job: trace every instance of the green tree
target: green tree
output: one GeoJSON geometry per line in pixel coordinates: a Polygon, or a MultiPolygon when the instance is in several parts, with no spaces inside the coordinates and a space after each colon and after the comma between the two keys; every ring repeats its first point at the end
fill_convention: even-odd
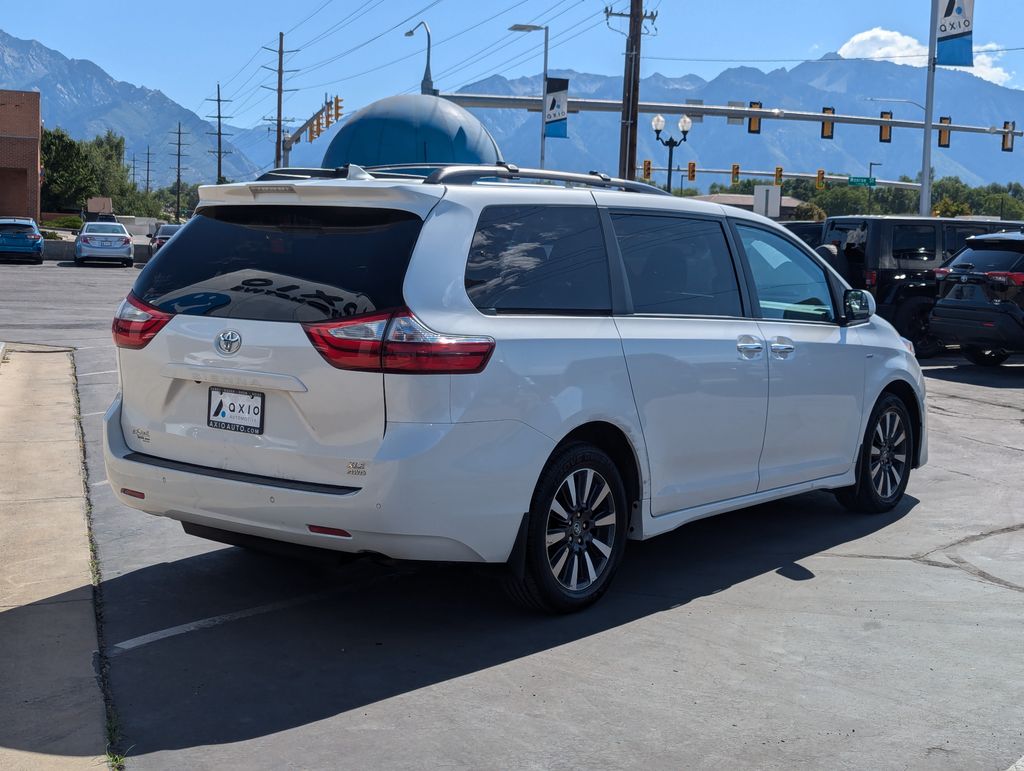
{"type": "Polygon", "coordinates": [[[852,187],[841,185],[822,191],[815,196],[813,202],[826,212],[828,216],[836,216],[850,214],[859,214],[866,213],[868,209],[868,188],[852,187]]]}
{"type": "Polygon", "coordinates": [[[82,144],[73,139],[63,129],[57,128],[53,130],[44,129],[41,144],[41,156],[45,177],[41,192],[42,210],[52,211],[66,209],[80,210],[88,197],[98,194],[99,188],[90,159],[82,144]]]}
{"type": "Polygon", "coordinates": [[[965,201],[960,201],[954,200],[948,196],[944,196],[937,202],[933,202],[932,208],[935,215],[942,217],[954,217],[964,215],[970,215],[972,212],[969,204],[965,201]]]}
{"type": "Polygon", "coordinates": [[[815,203],[808,201],[804,201],[793,210],[793,219],[800,220],[804,220],[821,221],[825,219],[827,215],[825,211],[815,203]]]}
{"type": "Polygon", "coordinates": [[[1024,220],[1024,203],[1007,193],[992,193],[985,196],[975,210],[978,214],[1001,217],[1003,219],[1024,220]]]}

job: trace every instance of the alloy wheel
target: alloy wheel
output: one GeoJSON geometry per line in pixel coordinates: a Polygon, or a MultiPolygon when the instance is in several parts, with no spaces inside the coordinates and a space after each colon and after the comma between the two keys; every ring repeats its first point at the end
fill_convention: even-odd
{"type": "Polygon", "coordinates": [[[594,469],[582,468],[572,472],[560,484],[551,502],[546,527],[546,548],[550,568],[556,580],[569,591],[583,591],[595,583],[609,565],[615,540],[616,518],[615,498],[606,479],[594,469]]]}
{"type": "Polygon", "coordinates": [[[870,458],[870,478],[875,491],[882,499],[888,499],[897,493],[908,467],[908,436],[902,417],[896,409],[890,408],[879,416],[872,436],[870,458]]]}

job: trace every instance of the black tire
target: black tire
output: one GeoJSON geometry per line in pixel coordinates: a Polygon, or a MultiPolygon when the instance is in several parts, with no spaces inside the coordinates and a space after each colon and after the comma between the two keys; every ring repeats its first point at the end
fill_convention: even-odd
{"type": "Polygon", "coordinates": [[[931,310],[934,306],[934,300],[924,297],[910,297],[902,303],[898,312],[895,325],[900,335],[908,339],[914,344],[916,357],[920,359],[926,359],[941,353],[944,347],[939,339],[931,333],[929,327],[931,310]]]}
{"type": "Polygon", "coordinates": [[[974,364],[980,366],[992,367],[1001,365],[1009,358],[1010,354],[1004,350],[998,349],[987,349],[971,346],[964,346],[962,350],[963,355],[974,364]]]}
{"type": "Polygon", "coordinates": [[[135,261],[131,260],[126,260],[122,262],[123,267],[129,268],[133,267],[135,261]]]}
{"type": "Polygon", "coordinates": [[[834,491],[839,502],[850,511],[872,514],[883,513],[895,508],[904,495],[915,455],[914,436],[910,414],[904,402],[894,394],[884,394],[875,405],[869,419],[857,462],[856,481],[854,485],[834,491]]]}
{"type": "Polygon", "coordinates": [[[583,442],[573,442],[556,451],[543,471],[533,496],[526,529],[525,566],[522,577],[510,575],[505,586],[512,599],[529,608],[550,613],[569,613],[581,610],[596,602],[607,590],[623,556],[629,519],[625,489],[619,471],[609,456],[597,447],[583,442]]]}

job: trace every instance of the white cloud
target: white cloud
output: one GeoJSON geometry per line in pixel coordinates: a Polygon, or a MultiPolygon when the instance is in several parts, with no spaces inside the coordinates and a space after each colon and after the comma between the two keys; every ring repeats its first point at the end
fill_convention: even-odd
{"type": "MultiPolygon", "coordinates": [[[[856,34],[839,48],[838,53],[845,58],[875,58],[905,65],[924,66],[927,60],[927,46],[914,38],[896,31],[876,27],[856,34]]],[[[994,50],[1003,47],[995,43],[989,43],[975,47],[974,66],[958,68],[999,85],[1007,85],[1015,75],[998,64],[1004,53],[994,50]]]]}

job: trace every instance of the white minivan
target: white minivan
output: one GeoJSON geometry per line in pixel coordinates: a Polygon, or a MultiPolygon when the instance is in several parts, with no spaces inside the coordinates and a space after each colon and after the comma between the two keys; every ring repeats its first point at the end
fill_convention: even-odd
{"type": "Polygon", "coordinates": [[[423,178],[398,168],[274,171],[255,182],[202,187],[197,213],[143,270],[113,320],[122,388],[105,416],[105,461],[111,486],[125,505],[181,521],[187,532],[230,543],[275,541],[400,559],[507,563],[511,594],[527,604],[559,613],[583,608],[604,594],[623,555],[626,539],[647,539],[699,518],[816,489],[833,489],[842,505],[868,513],[890,510],[904,495],[910,471],[926,462],[925,385],[911,345],[876,315],[871,295],[851,288],[796,237],[763,217],[735,209],[665,195],[650,186],[599,175],[527,170],[507,165],[438,167],[423,178]]]}

